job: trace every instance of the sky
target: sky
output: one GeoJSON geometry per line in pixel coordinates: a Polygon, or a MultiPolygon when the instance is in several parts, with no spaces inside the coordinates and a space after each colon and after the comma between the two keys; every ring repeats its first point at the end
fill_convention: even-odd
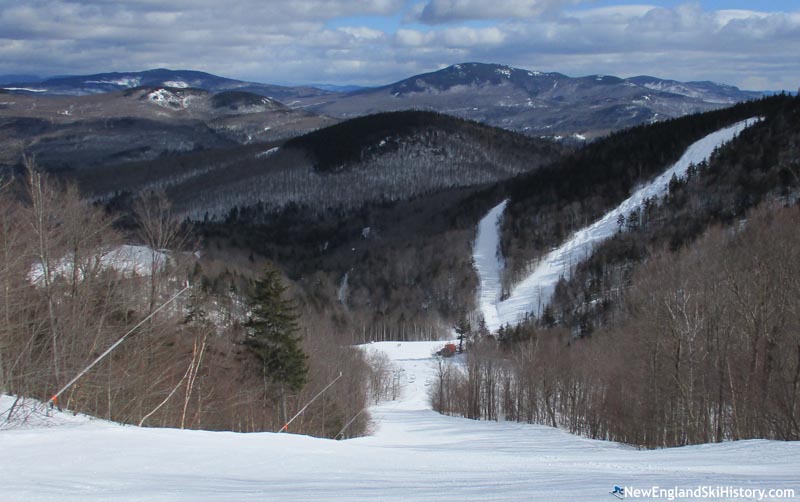
{"type": "Polygon", "coordinates": [[[572,76],[600,74],[624,77],[647,75],[684,81],[711,80],[751,90],[797,90],[800,83],[800,2],[794,0],[623,1],[619,0],[61,0],[0,0],[0,74],[67,75],[162,68],[200,70],[227,77],[277,84],[330,84],[381,85],[462,62],[500,63],[530,70],[562,73],[572,76]]]}

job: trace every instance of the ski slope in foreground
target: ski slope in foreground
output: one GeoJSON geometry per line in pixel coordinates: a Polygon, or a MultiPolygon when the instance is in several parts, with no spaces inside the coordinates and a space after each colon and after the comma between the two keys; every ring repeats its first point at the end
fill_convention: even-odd
{"type": "Polygon", "coordinates": [[[487,292],[499,291],[499,273],[501,266],[496,257],[494,266],[480,266],[479,256],[498,255],[498,223],[506,202],[495,207],[481,220],[473,252],[473,257],[480,282],[479,306],[489,329],[495,332],[501,325],[518,323],[528,314],[538,317],[549,302],[561,276],[568,278],[572,268],[590,255],[594,246],[615,234],[618,228],[617,220],[620,215],[628,216],[633,210],[639,209],[647,198],[657,198],[667,193],[669,182],[673,176],[684,177],[690,165],[700,163],[708,159],[716,148],[731,140],[746,128],[761,119],[751,118],[710,134],[690,145],[679,160],[655,179],[637,190],[627,199],[597,221],[573,234],[566,242],[546,255],[529,275],[514,287],[506,300],[499,301],[499,293],[492,302],[487,292]]]}
{"type": "MultiPolygon", "coordinates": [[[[650,451],[642,451],[614,443],[584,439],[549,427],[509,423],[481,422],[438,415],[428,406],[427,391],[434,374],[430,353],[443,344],[427,342],[387,342],[368,345],[367,350],[384,350],[398,366],[403,393],[401,399],[374,407],[375,435],[343,442],[277,433],[246,434],[138,428],[63,414],[0,432],[0,500],[7,501],[392,501],[414,502],[443,501],[614,501],[609,492],[614,485],[647,488],[653,486],[690,489],[708,485],[761,489],[793,489],[800,495],[800,443],[755,440],[650,451]]],[[[6,410],[11,398],[0,401],[0,414],[6,410]]]]}

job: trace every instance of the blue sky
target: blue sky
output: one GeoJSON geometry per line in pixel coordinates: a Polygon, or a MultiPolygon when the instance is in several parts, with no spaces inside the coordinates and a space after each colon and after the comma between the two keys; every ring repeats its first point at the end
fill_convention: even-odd
{"type": "Polygon", "coordinates": [[[159,67],[202,70],[230,77],[282,84],[320,83],[377,85],[466,61],[506,64],[532,70],[557,71],[569,75],[610,74],[624,77],[645,74],[680,80],[713,80],[755,90],[797,89],[800,84],[800,3],[795,0],[754,1],[734,0],[685,1],[675,0],[632,1],[610,0],[279,0],[114,0],[0,0],[0,74],[19,73],[45,75],[137,70],[159,67]]]}

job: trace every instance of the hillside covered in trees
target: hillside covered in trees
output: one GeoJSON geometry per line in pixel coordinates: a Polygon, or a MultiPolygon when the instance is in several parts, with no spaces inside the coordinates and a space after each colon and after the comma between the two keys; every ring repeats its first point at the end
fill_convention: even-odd
{"type": "MultiPolygon", "coordinates": [[[[451,372],[441,379],[434,403],[440,411],[476,418],[505,418],[565,427],[574,432],[649,447],[658,447],[747,438],[799,439],[800,309],[798,298],[800,167],[796,158],[800,141],[800,99],[781,95],[727,110],[633,131],[632,136],[617,135],[575,154],[561,166],[579,174],[546,187],[533,181],[551,173],[541,170],[515,186],[504,225],[506,250],[514,243],[528,243],[528,260],[564,239],[565,234],[593,220],[639,180],[638,173],[654,170],[657,165],[635,162],[656,144],[688,144],[693,137],[745,116],[760,116],[763,120],[714,153],[709,161],[691,168],[686,179],[673,178],[663,199],[648,201],[641,210],[619,219],[619,233],[599,246],[584,263],[574,265],[569,278],[558,285],[552,303],[540,318],[500,329],[496,342],[483,339],[469,355],[465,373],[451,372]],[[514,234],[536,228],[538,240],[514,234]],[[628,157],[603,155],[625,146],[628,157]],[[594,178],[596,192],[583,181],[594,178]],[[531,217],[544,223],[534,227],[531,217]]],[[[517,253],[516,271],[524,270],[524,253],[517,253]]]]}
{"type": "Polygon", "coordinates": [[[0,187],[0,222],[2,303],[0,334],[0,392],[18,396],[7,416],[31,407],[18,402],[30,398],[124,424],[241,432],[276,431],[315,394],[340,374],[340,382],[291,426],[293,432],[333,437],[352,419],[345,436],[364,434],[369,418],[363,411],[369,396],[379,396],[369,388],[374,376],[363,354],[320,328],[307,316],[299,326],[294,293],[283,286],[283,277],[264,259],[247,270],[225,262],[226,287],[216,291],[208,285],[207,273],[223,266],[209,258],[201,258],[189,228],[176,218],[164,194],[146,193],[133,200],[129,222],[120,229],[119,218],[81,198],[74,185],[63,186],[39,172],[30,161],[26,179],[4,181],[0,187]],[[294,357],[280,362],[286,370],[276,371],[273,351],[292,348],[294,357]],[[264,308],[282,320],[277,332],[271,320],[264,320],[264,308]],[[123,340],[106,358],[104,350],[123,340]],[[269,322],[273,331],[263,330],[261,322],[269,322]],[[125,241],[137,241],[139,246],[121,245],[125,241]]]}

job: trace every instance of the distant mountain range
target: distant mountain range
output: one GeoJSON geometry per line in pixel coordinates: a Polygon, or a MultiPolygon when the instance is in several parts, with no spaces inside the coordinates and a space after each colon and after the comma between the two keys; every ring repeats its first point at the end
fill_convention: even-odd
{"type": "MultiPolygon", "coordinates": [[[[339,121],[301,110],[290,109],[278,101],[243,90],[228,90],[214,93],[201,88],[178,85],[179,81],[169,81],[174,86],[139,86],[120,91],[78,96],[54,96],[28,92],[0,95],[0,168],[19,164],[22,150],[35,156],[40,165],[50,170],[68,170],[100,165],[104,166],[136,161],[148,161],[159,157],[206,149],[230,148],[237,145],[286,139],[339,121]]],[[[121,84],[97,84],[113,86],[121,84]]]]}
{"type": "Polygon", "coordinates": [[[265,96],[282,103],[291,109],[301,109],[339,119],[345,119],[373,113],[414,109],[437,111],[532,135],[578,140],[591,139],[618,129],[709,110],[760,97],[768,93],[743,91],[733,86],[708,82],[684,82],[641,76],[624,79],[612,76],[596,75],[575,78],[558,73],[544,73],[495,64],[463,63],[434,72],[414,76],[388,85],[373,88],[323,85],[290,87],[236,80],[197,71],[157,69],[139,72],[104,73],[85,76],[69,76],[1,84],[8,92],[39,95],[66,95],[79,96],[120,91],[137,87],[198,88],[213,93],[236,90],[265,96]]]}
{"type": "Polygon", "coordinates": [[[763,93],[742,91],[732,86],[707,82],[680,82],[644,76],[625,79],[612,76],[595,75],[575,78],[558,73],[542,73],[493,64],[468,63],[451,66],[435,72],[419,75],[388,85],[341,95],[328,96],[325,103],[308,107],[314,111],[340,119],[374,112],[408,109],[429,109],[535,135],[555,137],[592,138],[618,129],[709,110],[760,97],[763,93]]]}
{"type": "Polygon", "coordinates": [[[290,87],[242,81],[218,76],[200,71],[184,70],[154,69],[140,72],[116,72],[77,76],[66,76],[44,79],[29,80],[25,79],[10,80],[12,76],[2,76],[3,86],[15,92],[49,95],[67,95],[78,96],[114,92],[142,86],[147,87],[196,88],[205,90],[213,93],[234,90],[254,93],[287,103],[296,98],[307,98],[328,94],[324,89],[306,86],[290,87]]]}

